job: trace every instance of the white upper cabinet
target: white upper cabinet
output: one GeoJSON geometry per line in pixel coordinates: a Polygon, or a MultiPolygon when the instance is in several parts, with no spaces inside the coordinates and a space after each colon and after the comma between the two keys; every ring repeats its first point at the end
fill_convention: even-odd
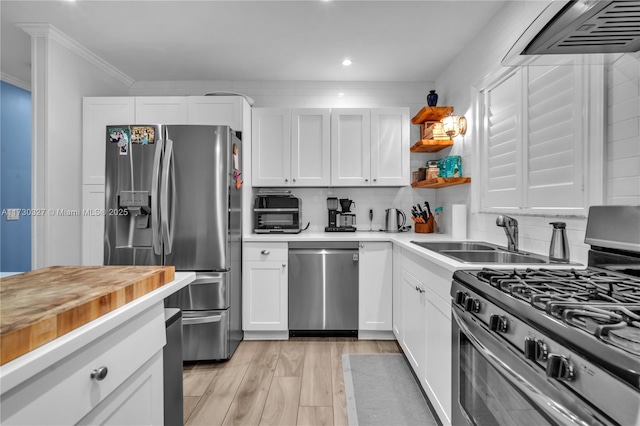
{"type": "Polygon", "coordinates": [[[332,160],[331,186],[404,186],[409,184],[409,130],[409,108],[397,107],[399,108],[349,109],[332,109],[331,129],[332,128],[331,152],[332,160]]]}
{"type": "Polygon", "coordinates": [[[309,187],[330,186],[330,110],[310,108],[295,109],[283,108],[254,108],[252,116],[252,182],[253,186],[304,186],[309,187]]]}
{"type": "Polygon", "coordinates": [[[330,182],[330,109],[291,109],[291,186],[329,186],[330,182]]]}
{"type": "Polygon", "coordinates": [[[187,101],[187,97],[173,96],[164,97],[160,96],[150,96],[146,97],[135,97],[135,124],[189,124],[187,101]]]}
{"type": "Polygon", "coordinates": [[[380,108],[371,110],[371,186],[399,186],[408,185],[410,181],[410,157],[409,112],[408,108],[380,108]]]}
{"type": "Polygon", "coordinates": [[[270,186],[277,187],[380,186],[404,186],[409,184],[409,108],[340,108],[336,109],[316,108],[287,109],[283,108],[253,108],[252,125],[252,185],[258,187],[270,186]]]}
{"type": "Polygon", "coordinates": [[[83,158],[83,184],[104,185],[105,181],[104,177],[106,144],[106,126],[130,124],[135,120],[135,110],[134,97],[92,97],[83,99],[83,148],[82,152],[83,158]]]}
{"type": "Polygon", "coordinates": [[[370,137],[371,128],[370,124],[371,116],[370,109],[346,108],[348,109],[331,109],[331,186],[370,186],[370,137]]]}
{"type": "Polygon", "coordinates": [[[189,124],[218,125],[228,125],[235,131],[243,131],[243,98],[239,96],[189,96],[187,100],[188,118],[189,124]]]}
{"type": "Polygon", "coordinates": [[[252,110],[252,186],[289,186],[290,179],[291,133],[291,111],[287,108],[257,108],[252,110]]]}

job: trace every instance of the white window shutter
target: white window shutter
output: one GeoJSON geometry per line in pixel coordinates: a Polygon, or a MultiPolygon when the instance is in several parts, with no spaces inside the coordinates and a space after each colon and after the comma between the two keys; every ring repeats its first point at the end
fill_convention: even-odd
{"type": "Polygon", "coordinates": [[[519,129],[520,112],[521,72],[516,72],[484,92],[485,131],[483,149],[483,196],[481,202],[482,206],[488,208],[516,208],[522,204],[522,184],[520,179],[522,162],[521,143],[521,133],[519,129]]]}
{"type": "Polygon", "coordinates": [[[524,72],[528,102],[525,111],[526,118],[524,131],[527,149],[525,156],[525,198],[523,206],[533,208],[575,208],[583,206],[582,169],[583,162],[581,132],[582,124],[581,104],[581,85],[579,69],[568,64],[560,66],[531,66],[524,72]]]}

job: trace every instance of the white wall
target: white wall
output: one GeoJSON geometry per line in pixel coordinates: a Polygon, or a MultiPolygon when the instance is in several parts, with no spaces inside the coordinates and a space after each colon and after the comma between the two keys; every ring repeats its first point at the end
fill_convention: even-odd
{"type": "Polygon", "coordinates": [[[53,215],[48,209],[61,209],[80,212],[82,207],[82,97],[101,95],[128,95],[129,86],[96,65],[82,48],[63,34],[48,25],[30,27],[28,31],[32,36],[32,89],[34,104],[33,161],[34,173],[33,192],[33,209],[45,209],[45,214],[34,219],[33,269],[54,265],[81,265],[81,217],[77,215],[53,215]]]}
{"type": "MultiPolygon", "coordinates": [[[[499,63],[530,20],[545,6],[546,2],[511,2],[495,16],[492,24],[450,64],[436,81],[436,86],[444,103],[455,107],[457,113],[470,118],[470,130],[466,136],[457,138],[450,154],[463,155],[463,173],[472,177],[472,185],[447,188],[437,191],[437,203],[448,209],[452,203],[465,203],[470,207],[474,196],[481,193],[479,185],[480,179],[479,171],[473,169],[474,143],[479,139],[474,133],[472,87],[499,69],[499,63]]],[[[605,163],[606,167],[604,200],[609,204],[640,204],[640,158],[639,125],[640,97],[639,93],[640,65],[639,55],[627,54],[608,67],[608,131],[605,163]]],[[[520,225],[520,249],[541,253],[547,253],[551,236],[550,222],[558,219],[551,216],[515,216],[520,225]]],[[[469,208],[468,234],[470,238],[488,241],[504,245],[507,241],[503,230],[495,225],[495,214],[472,213],[469,208]]],[[[560,219],[566,222],[572,260],[586,264],[589,245],[583,244],[587,218],[570,217],[560,219]]]]}
{"type": "MultiPolygon", "coordinates": [[[[296,81],[281,82],[273,81],[194,81],[145,82],[139,81],[133,85],[132,94],[137,96],[176,95],[200,95],[217,91],[230,91],[242,93],[254,99],[254,107],[319,107],[323,108],[342,107],[410,107],[410,116],[415,115],[426,103],[426,96],[429,90],[433,88],[433,82],[330,82],[296,81]]],[[[357,229],[370,230],[368,214],[370,208],[374,211],[373,229],[381,229],[384,225],[384,210],[391,207],[398,207],[409,213],[413,204],[428,201],[434,209],[435,197],[435,190],[403,188],[295,188],[292,193],[303,200],[303,226],[310,222],[309,230],[321,232],[327,224],[326,197],[331,196],[354,199],[356,206],[352,210],[357,214],[357,229]]],[[[424,165],[431,154],[411,154],[412,170],[424,165]]],[[[411,145],[419,139],[419,127],[411,125],[411,145]]]]}

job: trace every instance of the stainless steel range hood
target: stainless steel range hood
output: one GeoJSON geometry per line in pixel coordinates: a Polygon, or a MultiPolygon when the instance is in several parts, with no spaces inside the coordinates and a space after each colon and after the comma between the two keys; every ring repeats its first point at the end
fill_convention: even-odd
{"type": "Polygon", "coordinates": [[[582,0],[566,1],[556,0],[551,3],[534,21],[507,54],[502,63],[507,66],[522,65],[542,55],[553,55],[559,58],[587,54],[619,54],[640,51],[640,0],[618,0],[614,1],[594,0],[582,0]]]}

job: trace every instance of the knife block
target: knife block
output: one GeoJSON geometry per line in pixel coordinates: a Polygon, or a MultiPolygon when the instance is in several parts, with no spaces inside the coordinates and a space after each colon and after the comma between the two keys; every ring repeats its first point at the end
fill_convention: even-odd
{"type": "Polygon", "coordinates": [[[434,220],[433,216],[430,216],[426,223],[415,223],[414,230],[415,228],[415,233],[433,233],[434,231],[434,220]]]}

